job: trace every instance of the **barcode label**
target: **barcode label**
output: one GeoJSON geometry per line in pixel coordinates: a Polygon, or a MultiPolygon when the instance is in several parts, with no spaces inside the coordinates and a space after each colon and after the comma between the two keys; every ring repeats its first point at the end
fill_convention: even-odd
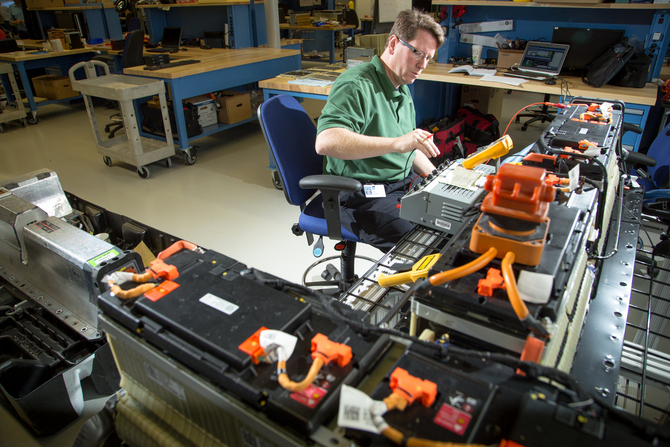
{"type": "Polygon", "coordinates": [[[239,309],[239,306],[216,296],[210,293],[208,293],[200,298],[199,301],[215,309],[228,315],[232,315],[236,311],[239,309]]]}
{"type": "Polygon", "coordinates": [[[363,392],[355,388],[345,385],[341,387],[338,417],[338,426],[346,428],[350,428],[367,431],[378,434],[379,432],[371,418],[370,408],[377,403],[363,392]]]}

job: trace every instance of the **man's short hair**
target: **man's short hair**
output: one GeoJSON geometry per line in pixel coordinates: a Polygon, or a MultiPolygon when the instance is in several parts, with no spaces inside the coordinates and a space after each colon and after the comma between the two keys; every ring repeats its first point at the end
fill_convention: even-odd
{"type": "MultiPolygon", "coordinates": [[[[432,34],[436,39],[438,43],[437,48],[441,47],[445,40],[443,31],[441,26],[435,21],[431,15],[416,9],[410,9],[401,11],[396,19],[394,24],[389,33],[389,39],[393,34],[406,42],[413,40],[416,36],[418,30],[422,29],[432,34]]],[[[386,44],[388,47],[388,39],[386,44]]]]}

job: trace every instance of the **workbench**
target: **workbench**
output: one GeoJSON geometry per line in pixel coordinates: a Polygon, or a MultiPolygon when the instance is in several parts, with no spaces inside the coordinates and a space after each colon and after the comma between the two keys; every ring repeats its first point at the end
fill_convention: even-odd
{"type": "MultiPolygon", "coordinates": [[[[152,71],[144,70],[144,67],[133,67],[124,69],[124,74],[159,79],[168,84],[175,115],[178,137],[175,141],[176,147],[184,151],[185,159],[189,165],[195,162],[195,157],[191,152],[191,145],[187,133],[182,104],[183,99],[241,86],[258,81],[273,75],[300,68],[300,51],[294,50],[263,48],[248,48],[239,50],[219,49],[204,50],[194,49],[177,54],[181,58],[200,60],[199,63],[174,67],[152,71]]],[[[204,137],[256,119],[254,116],[248,120],[232,124],[218,123],[205,129],[203,133],[194,138],[204,137]]]]}
{"type": "MultiPolygon", "coordinates": [[[[653,83],[647,83],[644,88],[627,88],[608,85],[598,88],[591,87],[583,83],[580,78],[567,76],[563,77],[568,88],[562,91],[560,80],[554,85],[548,85],[543,82],[530,80],[517,86],[493,82],[482,81],[479,76],[472,76],[462,73],[448,73],[455,65],[439,63],[428,66],[415,83],[408,86],[416,99],[415,89],[420,89],[429,83],[459,84],[545,94],[559,96],[579,96],[599,99],[616,98],[626,103],[626,122],[643,126],[647,120],[651,106],[655,105],[657,96],[657,85],[653,83]]],[[[288,84],[290,78],[280,77],[262,80],[258,85],[264,89],[265,99],[278,94],[287,94],[298,97],[326,100],[330,92],[331,87],[318,87],[294,84],[288,84]]],[[[624,138],[624,145],[628,148],[636,148],[640,136],[629,132],[624,138]]],[[[415,99],[415,105],[417,109],[417,118],[419,122],[421,102],[415,99]]],[[[439,117],[451,113],[447,110],[440,110],[439,117]]],[[[436,102],[433,97],[432,102],[436,102]]]]}
{"type": "Polygon", "coordinates": [[[83,49],[67,50],[60,52],[23,51],[0,54],[0,61],[10,62],[16,71],[18,71],[25,91],[25,98],[28,103],[30,113],[28,116],[28,122],[34,125],[37,121],[37,111],[38,107],[72,100],[81,96],[57,100],[35,97],[31,87],[27,71],[33,69],[51,67],[59,67],[62,76],[67,76],[69,68],[79,62],[87,61],[93,58],[96,52],[89,48],[81,48],[83,49]]]}

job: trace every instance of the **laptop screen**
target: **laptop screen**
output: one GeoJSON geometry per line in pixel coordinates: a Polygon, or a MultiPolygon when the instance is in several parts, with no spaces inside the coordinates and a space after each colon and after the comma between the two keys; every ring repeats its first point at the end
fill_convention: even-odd
{"type": "Polygon", "coordinates": [[[519,70],[541,73],[554,76],[558,75],[565,60],[570,45],[554,44],[545,42],[531,41],[527,45],[521,62],[519,65],[519,70]]]}
{"type": "Polygon", "coordinates": [[[15,39],[0,39],[0,53],[6,53],[18,51],[19,49],[18,45],[15,39]]]}
{"type": "Polygon", "coordinates": [[[165,27],[163,33],[162,41],[161,42],[161,46],[165,48],[178,48],[180,44],[181,39],[182,27],[165,27]]]}

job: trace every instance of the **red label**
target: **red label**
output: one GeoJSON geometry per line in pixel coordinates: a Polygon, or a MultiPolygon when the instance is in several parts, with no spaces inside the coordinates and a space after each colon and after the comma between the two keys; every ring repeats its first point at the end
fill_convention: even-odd
{"type": "Polygon", "coordinates": [[[322,398],[326,395],[327,391],[324,389],[313,384],[312,383],[309,387],[304,390],[292,393],[291,398],[312,409],[316,407],[322,398]]]}
{"type": "Polygon", "coordinates": [[[472,417],[471,415],[463,411],[457,409],[447,404],[443,404],[433,422],[459,435],[463,436],[467,428],[472,417]]]}

